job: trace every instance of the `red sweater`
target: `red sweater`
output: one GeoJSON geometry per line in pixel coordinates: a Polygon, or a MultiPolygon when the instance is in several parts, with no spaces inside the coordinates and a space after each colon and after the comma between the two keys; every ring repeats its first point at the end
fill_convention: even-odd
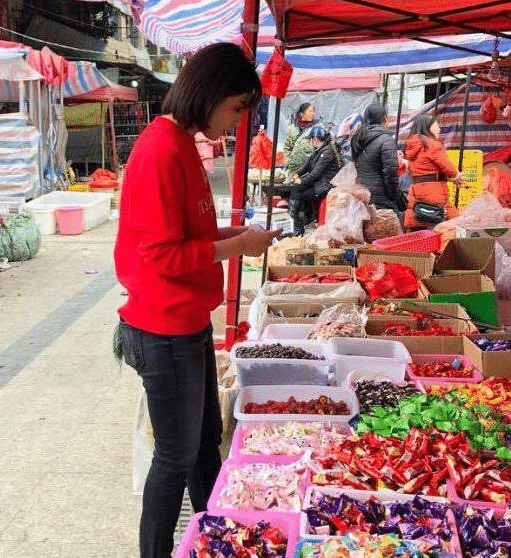
{"type": "Polygon", "coordinates": [[[219,239],[212,194],[194,139],[178,126],[166,118],[158,116],[143,132],[134,146],[125,169],[120,208],[119,228],[114,253],[117,276],[120,282],[128,290],[128,301],[119,310],[120,315],[128,324],[148,332],[165,335],[179,335],[195,333],[204,329],[210,323],[210,312],[220,304],[223,298],[223,272],[221,262],[214,263],[214,241],[219,239]]]}

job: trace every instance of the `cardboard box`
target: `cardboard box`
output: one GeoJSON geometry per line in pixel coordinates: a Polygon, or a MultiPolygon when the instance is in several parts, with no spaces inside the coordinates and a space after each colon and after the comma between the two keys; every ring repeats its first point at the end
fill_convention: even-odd
{"type": "MultiPolygon", "coordinates": [[[[421,337],[399,336],[384,336],[385,339],[402,342],[411,354],[463,354],[463,340],[464,336],[441,336],[421,337]]],[[[375,339],[382,339],[382,336],[370,336],[368,337],[375,339]]]]}
{"type": "Polygon", "coordinates": [[[455,275],[435,276],[423,279],[424,284],[429,292],[429,302],[448,302],[457,303],[463,306],[471,318],[476,322],[481,322],[493,325],[498,325],[497,302],[497,298],[494,283],[489,277],[475,273],[468,274],[455,275]]]}
{"type": "MultiPolygon", "coordinates": [[[[265,296],[269,297],[273,300],[277,299],[282,296],[288,298],[296,293],[296,297],[313,297],[319,295],[326,296],[331,292],[336,291],[346,283],[301,283],[281,282],[276,280],[295,274],[301,277],[315,273],[333,273],[342,272],[347,274],[353,279],[354,275],[352,266],[294,266],[286,265],[284,266],[269,266],[266,280],[262,288],[261,293],[265,296]]],[[[351,302],[358,303],[359,299],[354,296],[351,298],[343,298],[338,300],[338,302],[351,302]]],[[[360,288],[360,296],[362,296],[362,289],[360,288]]]]}
{"type": "Polygon", "coordinates": [[[300,266],[285,265],[281,266],[268,266],[267,277],[267,281],[274,281],[292,275],[297,275],[300,277],[315,273],[332,273],[343,272],[349,274],[352,278],[354,275],[352,266],[300,266]]]}
{"type": "Polygon", "coordinates": [[[473,226],[465,228],[457,226],[456,229],[456,236],[459,238],[493,238],[502,245],[507,254],[511,254],[511,224],[507,222],[493,224],[491,227],[479,228],[473,226]]]}
{"type": "MultiPolygon", "coordinates": [[[[396,322],[404,324],[410,327],[414,331],[418,330],[417,323],[417,318],[409,317],[400,316],[400,317],[391,318],[385,320],[369,318],[365,327],[367,335],[374,336],[382,336],[386,328],[386,324],[389,322],[396,322]]],[[[477,331],[473,323],[450,318],[452,319],[440,319],[436,320],[440,326],[446,328],[450,327],[454,333],[458,335],[467,334],[472,334],[477,331]]]]}
{"type": "Polygon", "coordinates": [[[357,255],[357,266],[359,267],[369,263],[383,261],[403,264],[412,267],[415,271],[419,279],[431,276],[434,269],[435,255],[427,253],[399,252],[380,250],[364,249],[360,249],[357,255]]]}
{"type": "MultiPolygon", "coordinates": [[[[469,321],[470,318],[464,308],[460,305],[456,303],[436,303],[407,300],[398,300],[387,299],[380,301],[383,304],[393,304],[406,311],[422,312],[426,313],[431,312],[438,312],[444,314],[448,317],[457,317],[469,321]]],[[[389,314],[370,314],[370,318],[387,320],[396,317],[396,315],[388,313],[389,314]]]]}
{"type": "Polygon", "coordinates": [[[437,259],[434,268],[436,273],[443,274],[457,274],[479,272],[495,280],[495,240],[492,238],[457,238],[449,241],[441,255],[437,259]]]}
{"type": "MultiPolygon", "coordinates": [[[[477,335],[464,336],[464,353],[482,373],[484,377],[496,376],[503,377],[511,377],[511,351],[493,352],[482,351],[472,340],[484,336],[481,334],[477,335]]],[[[483,335],[491,340],[500,339],[511,339],[511,334],[507,333],[491,333],[483,335]]]]}

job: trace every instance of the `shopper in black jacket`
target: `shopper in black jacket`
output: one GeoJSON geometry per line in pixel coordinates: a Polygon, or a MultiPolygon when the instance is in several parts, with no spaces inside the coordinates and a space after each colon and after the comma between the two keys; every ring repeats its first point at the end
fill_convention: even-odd
{"type": "Polygon", "coordinates": [[[386,110],[380,103],[375,103],[368,106],[364,114],[364,125],[354,136],[351,143],[353,156],[357,172],[357,181],[367,187],[371,194],[370,203],[379,208],[391,209],[397,212],[406,209],[405,201],[399,187],[397,147],[391,132],[384,127],[386,120],[386,110]]]}
{"type": "Polygon", "coordinates": [[[294,234],[303,234],[305,225],[315,220],[319,204],[326,195],[332,186],[330,182],[341,168],[341,159],[332,142],[330,132],[320,125],[316,125],[311,128],[308,137],[315,150],[309,158],[297,171],[292,177],[293,182],[290,193],[289,211],[294,221],[294,234]]]}

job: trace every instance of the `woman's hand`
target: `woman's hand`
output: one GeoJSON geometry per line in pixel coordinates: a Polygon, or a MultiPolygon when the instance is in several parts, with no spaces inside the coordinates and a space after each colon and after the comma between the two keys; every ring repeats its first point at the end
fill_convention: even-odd
{"type": "Polygon", "coordinates": [[[462,172],[460,171],[458,171],[458,173],[454,179],[452,180],[455,185],[460,186],[465,182],[465,178],[462,172]]]}
{"type": "Polygon", "coordinates": [[[293,182],[297,184],[301,184],[301,178],[297,175],[295,175],[293,179],[293,182]]]}
{"type": "Polygon", "coordinates": [[[273,239],[281,235],[284,229],[280,229],[268,231],[259,227],[252,227],[252,226],[239,236],[241,243],[241,251],[243,255],[255,257],[261,255],[271,244],[273,239]]]}

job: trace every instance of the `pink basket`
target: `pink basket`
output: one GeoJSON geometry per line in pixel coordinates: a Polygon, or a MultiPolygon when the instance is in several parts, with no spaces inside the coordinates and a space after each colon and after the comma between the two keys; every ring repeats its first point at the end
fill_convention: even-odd
{"type": "MultiPolygon", "coordinates": [[[[251,510],[239,510],[236,508],[223,508],[217,505],[218,500],[222,490],[226,486],[228,481],[229,469],[232,466],[241,466],[253,463],[260,463],[280,465],[285,465],[298,461],[298,456],[272,456],[272,461],[260,459],[260,456],[238,456],[227,459],[223,463],[208,501],[207,508],[211,514],[226,513],[230,510],[247,512],[251,510]]],[[[299,512],[280,511],[277,507],[262,511],[267,516],[280,515],[284,514],[298,517],[299,512]]],[[[310,474],[307,469],[301,489],[301,498],[303,499],[307,485],[309,484],[310,474]]]]}
{"type": "MultiPolygon", "coordinates": [[[[449,378],[442,378],[416,376],[410,369],[408,364],[406,370],[406,375],[409,379],[422,384],[423,386],[438,385],[444,386],[451,383],[462,384],[473,384],[481,382],[484,379],[480,371],[474,368],[472,377],[470,378],[453,377],[449,378]]],[[[474,364],[466,357],[462,355],[439,355],[417,354],[412,354],[412,363],[424,363],[433,362],[452,361],[457,358],[464,366],[474,366],[474,364]]]]}
{"type": "MultiPolygon", "coordinates": [[[[292,558],[297,540],[298,526],[298,516],[294,515],[279,514],[275,514],[270,517],[265,512],[249,511],[225,510],[219,510],[215,513],[207,512],[211,515],[221,515],[232,519],[247,526],[253,525],[261,521],[269,521],[272,527],[277,527],[287,536],[288,540],[286,554],[286,558],[292,558]]],[[[205,512],[201,512],[192,517],[177,549],[175,553],[175,558],[189,558],[189,551],[194,541],[199,536],[199,520],[205,512]]]]}
{"type": "Polygon", "coordinates": [[[61,235],[72,235],[81,234],[84,229],[84,209],[80,206],[64,206],[56,208],[56,214],[59,231],[61,235]]]}
{"type": "Polygon", "coordinates": [[[474,508],[478,509],[485,510],[489,509],[494,510],[497,516],[501,516],[509,504],[510,503],[491,502],[475,500],[467,500],[459,497],[456,491],[454,484],[452,480],[447,480],[447,484],[448,496],[449,500],[460,505],[467,504],[474,508]]]}
{"type": "Polygon", "coordinates": [[[424,253],[431,252],[436,252],[440,251],[441,245],[441,234],[428,230],[421,230],[376,240],[372,243],[375,248],[383,250],[394,251],[404,251],[424,253]]]}

